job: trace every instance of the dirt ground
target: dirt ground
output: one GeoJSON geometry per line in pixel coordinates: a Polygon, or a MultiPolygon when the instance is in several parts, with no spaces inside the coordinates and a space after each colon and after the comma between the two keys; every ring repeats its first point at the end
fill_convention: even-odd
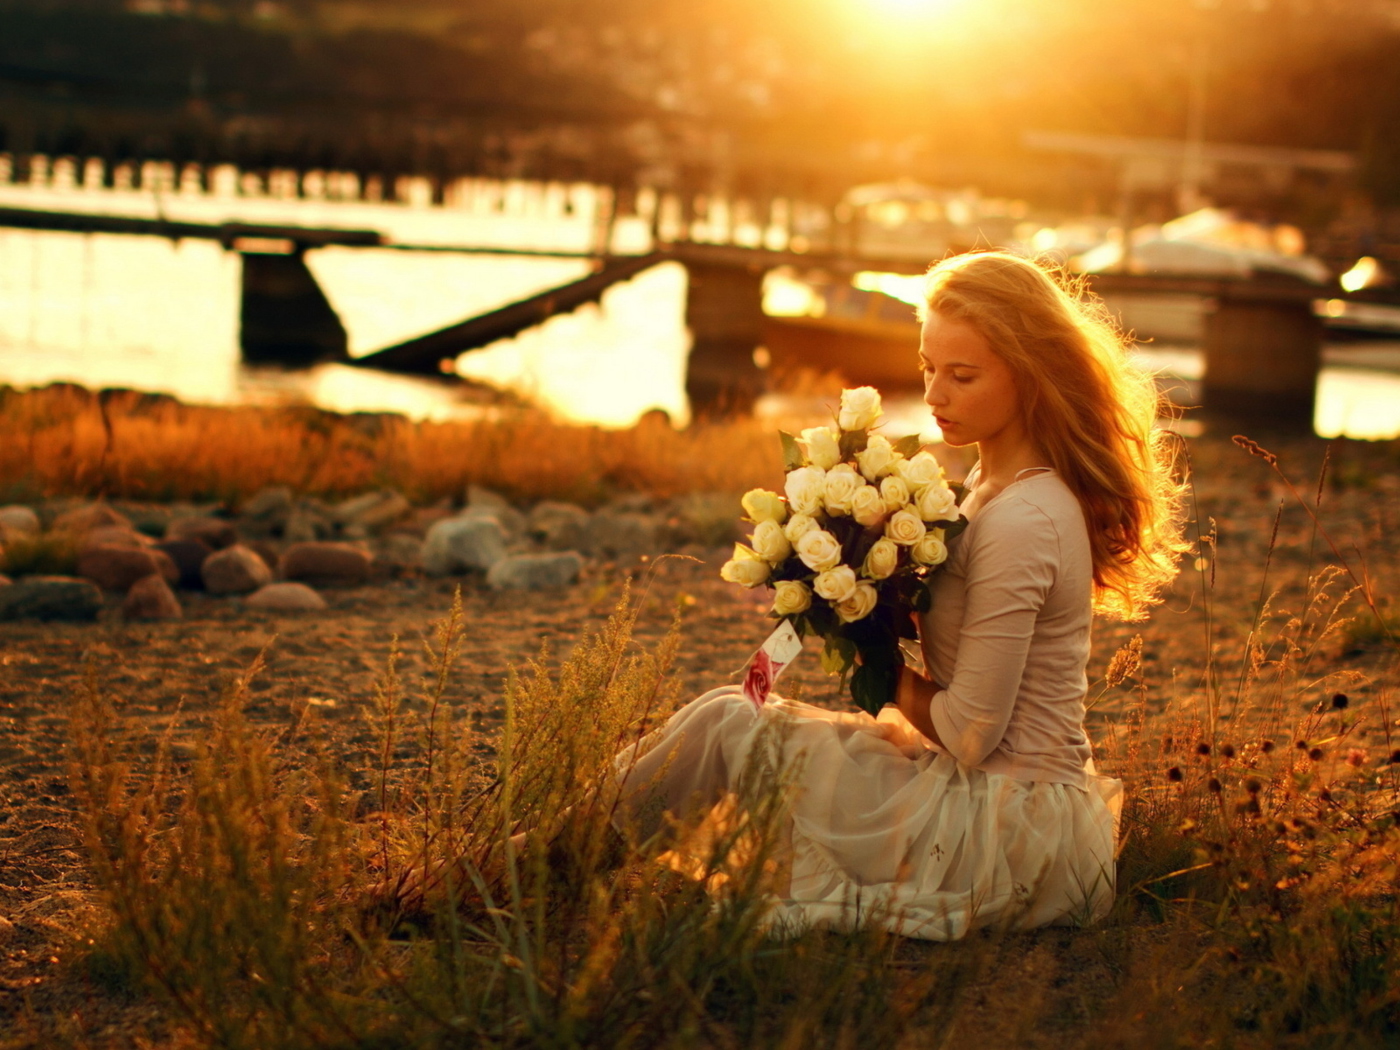
{"type": "MultiPolygon", "coordinates": [[[[628,577],[642,604],[636,637],[642,646],[663,635],[677,606],[683,614],[683,644],[676,672],[682,697],[730,680],[769,631],[766,590],[747,592],[717,579],[726,550],[692,550],[690,558],[590,566],[580,584],[558,593],[490,593],[479,580],[404,579],[380,586],[326,592],[327,612],[281,616],[247,609],[239,601],[185,594],[186,618],[174,623],[126,624],[111,616],[93,624],[0,624],[0,1046],[159,1044],[165,1027],[152,1005],[99,986],[81,960],[87,932],[99,914],[95,889],[82,855],[68,783],[67,722],[69,703],[88,675],[120,703],[124,734],[152,743],[177,715],[176,758],[201,734],[222,691],[266,648],[267,670],[252,686],[248,711],[254,722],[276,731],[296,722],[311,708],[331,739],[347,734],[370,696],[395,634],[403,641],[405,680],[426,667],[418,642],[448,610],[459,585],[468,630],[450,698],[488,729],[498,719],[505,675],[548,645],[558,654],[608,618],[628,577]]],[[[1227,675],[1240,664],[1241,640],[1250,628],[1276,509],[1289,496],[1263,463],[1220,441],[1197,446],[1199,517],[1219,534],[1218,561],[1184,573],[1172,596],[1145,625],[1099,624],[1089,671],[1092,683],[1124,640],[1141,633],[1149,708],[1197,703],[1209,646],[1203,612],[1211,598],[1219,666],[1227,675]]],[[[1364,555],[1377,597],[1390,604],[1400,582],[1400,458],[1390,446],[1350,443],[1334,465],[1339,482],[1325,491],[1320,515],[1353,565],[1364,555]]],[[[1395,686],[1393,655],[1363,625],[1339,631],[1322,652],[1317,692],[1345,679],[1357,708],[1395,686]]],[[[1263,592],[1279,588],[1276,610],[1298,613],[1308,569],[1335,559],[1299,507],[1288,506],[1279,520],[1278,543],[1263,592]]],[[[1020,965],[1036,980],[1082,966],[1085,945],[1061,931],[1048,931],[1029,940],[1020,965]]],[[[841,705],[834,681],[823,676],[813,650],[793,667],[779,689],[810,702],[841,705]]],[[[1313,490],[1322,443],[1309,442],[1294,449],[1289,472],[1313,490]]],[[[1130,695],[1120,690],[1094,709],[1093,727],[1122,715],[1130,695]]]]}

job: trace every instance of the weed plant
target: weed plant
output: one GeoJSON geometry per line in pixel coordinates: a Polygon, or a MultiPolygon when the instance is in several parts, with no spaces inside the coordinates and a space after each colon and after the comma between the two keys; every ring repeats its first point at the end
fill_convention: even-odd
{"type": "Polygon", "coordinates": [[[405,1046],[839,1047],[956,1046],[1011,1027],[1014,1045],[1392,1047],[1400,1040],[1400,975],[1392,964],[1400,939],[1400,747],[1392,715],[1395,641],[1382,621],[1372,628],[1391,659],[1371,681],[1335,662],[1360,618],[1376,621],[1379,602],[1364,564],[1346,560],[1319,523],[1315,546],[1337,556],[1307,567],[1303,598],[1284,603],[1275,584],[1274,544],[1260,567],[1256,613],[1234,660],[1215,654],[1215,545],[1207,522],[1195,562],[1209,664],[1201,684],[1181,683],[1164,708],[1151,708],[1140,640],[1123,646],[1092,698],[1099,768],[1126,783],[1115,913],[1098,927],[1069,933],[977,934],[948,946],[901,941],[878,930],[772,937],[763,924],[791,778],[780,768],[752,778],[736,820],[708,845],[693,879],[660,862],[696,829],[678,825],[647,839],[619,815],[613,760],[678,703],[670,675],[680,628],[648,653],[631,643],[636,608],[625,596],[608,625],[557,664],[546,653],[508,682],[500,731],[481,735],[449,700],[464,627],[457,606],[426,644],[432,672],[422,681],[402,682],[396,655],[385,668],[356,753],[336,758],[307,724],[273,736],[250,728],[241,706],[256,665],[231,687],[199,756],[182,767],[163,746],[145,767],[117,748],[116,711],[94,683],[74,704],[74,782],[110,919],[96,949],[108,966],[162,998],[193,1044],[212,1047],[405,1046]],[[1043,945],[1096,952],[1109,984],[1077,999],[1016,976],[1043,945]],[[1005,1018],[985,1006],[1000,986],[1005,1018]]]}

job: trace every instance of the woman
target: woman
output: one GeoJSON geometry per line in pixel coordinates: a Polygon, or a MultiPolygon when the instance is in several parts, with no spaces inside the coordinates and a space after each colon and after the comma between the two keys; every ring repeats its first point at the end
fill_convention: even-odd
{"type": "Polygon", "coordinates": [[[933,606],[920,625],[927,676],[905,667],[893,705],[875,719],[775,699],[759,713],[733,686],[714,690],[686,706],[635,752],[618,757],[623,787],[619,818],[644,835],[664,828],[661,811],[691,818],[721,809],[755,759],[755,740],[775,738],[782,761],[795,763],[790,804],[789,878],[773,911],[777,923],[847,927],[872,917],[909,936],[952,940],[981,925],[1023,927],[1091,921],[1104,915],[1113,900],[1115,832],[1122,785],[1095,773],[1083,721],[1092,612],[1139,619],[1173,576],[1179,551],[1178,492],[1155,423],[1159,401],[1152,380],[1127,365],[1122,339],[1096,309],[1067,293],[1038,265],[1011,254],[988,252],[953,257],[933,267],[928,276],[919,359],[928,403],[948,445],[976,445],[979,453],[962,508],[970,522],[933,585],[933,606]]]}

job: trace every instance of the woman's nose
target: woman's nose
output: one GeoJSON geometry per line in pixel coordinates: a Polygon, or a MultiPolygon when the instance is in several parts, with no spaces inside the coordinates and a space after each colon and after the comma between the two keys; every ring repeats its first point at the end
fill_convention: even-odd
{"type": "Polygon", "coordinates": [[[924,398],[925,403],[931,407],[936,407],[945,403],[946,399],[943,391],[942,384],[933,379],[925,381],[924,398]]]}

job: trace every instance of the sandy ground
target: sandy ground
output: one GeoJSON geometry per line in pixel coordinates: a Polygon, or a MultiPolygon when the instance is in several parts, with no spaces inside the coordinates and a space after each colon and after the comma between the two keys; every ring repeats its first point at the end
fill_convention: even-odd
{"type": "MultiPolygon", "coordinates": [[[[253,685],[248,712],[256,724],[285,728],[313,706],[333,737],[357,720],[396,635],[404,642],[406,677],[425,666],[418,642],[445,613],[459,584],[468,628],[450,698],[488,729],[497,720],[507,670],[536,655],[543,642],[559,653],[607,619],[628,576],[642,601],[637,637],[641,645],[662,636],[677,605],[684,615],[683,647],[676,671],[683,697],[729,680],[772,627],[762,616],[767,591],[746,592],[717,579],[724,550],[697,550],[700,560],[662,559],[659,564],[594,565],[576,587],[550,594],[490,593],[478,580],[401,580],[380,586],[327,592],[328,612],[278,616],[246,609],[238,602],[187,594],[184,622],[138,625],[107,618],[95,624],[0,623],[0,919],[0,1046],[49,1045],[65,1030],[77,1041],[147,1046],[164,1028],[151,1005],[97,989],[80,962],[85,933],[98,914],[94,886],[83,859],[66,775],[69,703],[89,674],[121,705],[125,734],[152,741],[180,710],[175,753],[198,737],[227,684],[266,648],[268,669],[253,685]]],[[[1207,593],[1211,568],[1184,574],[1174,594],[1146,625],[1100,624],[1089,677],[1101,677],[1115,649],[1134,634],[1142,634],[1149,709],[1196,704],[1207,651],[1203,594],[1212,598],[1220,667],[1227,673],[1239,666],[1240,640],[1249,630],[1276,508],[1286,494],[1261,463],[1220,442],[1198,448],[1200,519],[1216,522],[1220,549],[1214,588],[1207,593]]],[[[1344,553],[1363,550],[1377,595],[1389,603],[1400,578],[1400,458],[1390,446],[1350,446],[1340,488],[1328,488],[1321,513],[1344,553]]],[[[1305,706],[1333,687],[1323,674],[1345,677],[1358,710],[1393,685],[1394,660],[1382,644],[1358,630],[1339,632],[1319,656],[1319,684],[1294,706],[1305,706]]],[[[1332,559],[1301,508],[1283,513],[1266,593],[1278,586],[1277,609],[1299,612],[1308,568],[1332,559]]],[[[1019,958],[1028,978],[1057,987],[1061,976],[1083,968],[1093,948],[1063,931],[1048,931],[1027,941],[1019,958]]],[[[791,670],[779,690],[810,702],[842,704],[812,651],[791,670]]],[[[1123,713],[1131,694],[1120,689],[1094,709],[1095,732],[1123,713]]],[[[1321,443],[1300,445],[1290,465],[1296,477],[1314,476],[1321,443]]]]}

